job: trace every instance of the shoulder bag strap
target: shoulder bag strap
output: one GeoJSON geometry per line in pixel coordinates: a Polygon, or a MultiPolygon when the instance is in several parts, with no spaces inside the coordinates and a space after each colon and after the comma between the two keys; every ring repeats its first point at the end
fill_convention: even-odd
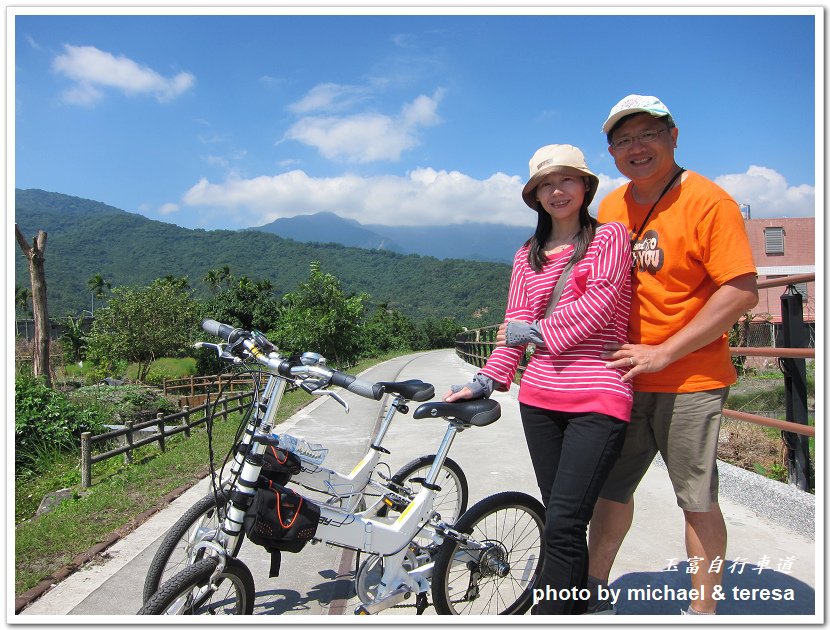
{"type": "Polygon", "coordinates": [[[564,288],[571,271],[575,264],[575,262],[569,261],[563,270],[553,290],[543,318],[548,318],[555,308],[564,290],[564,288]]]}

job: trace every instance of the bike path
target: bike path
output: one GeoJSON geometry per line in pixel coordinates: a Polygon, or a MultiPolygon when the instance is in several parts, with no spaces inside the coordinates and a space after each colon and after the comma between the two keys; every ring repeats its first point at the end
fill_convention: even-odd
{"type": "MultiPolygon", "coordinates": [[[[722,506],[727,522],[729,542],[724,583],[727,593],[718,610],[722,615],[786,615],[786,621],[798,621],[792,615],[823,615],[822,601],[816,607],[815,586],[823,577],[814,539],[793,526],[776,522],[775,515],[759,513],[723,489],[731,482],[730,467],[722,468],[722,506]]],[[[676,615],[688,605],[690,564],[685,559],[682,516],[660,461],[651,466],[636,494],[635,522],[621,549],[611,577],[611,587],[619,589],[618,615],[676,615]]],[[[110,616],[133,615],[140,608],[144,577],[155,550],[169,527],[185,510],[208,491],[209,481],[203,480],[110,549],[105,562],[82,569],[59,584],[14,617],[14,621],[56,623],[56,616],[71,615],[73,622],[105,623],[110,616]]],[[[359,603],[352,585],[355,562],[353,552],[321,544],[307,545],[300,554],[283,553],[280,577],[268,578],[269,554],[246,540],[239,555],[251,569],[258,589],[254,615],[312,615],[316,616],[351,615],[359,603]]],[[[515,388],[510,392],[493,394],[502,405],[502,418],[488,427],[468,429],[457,436],[449,455],[461,465],[469,482],[470,504],[498,491],[521,490],[539,497],[521,427],[515,388]]],[[[386,407],[342,391],[351,408],[350,414],[328,397],[316,401],[285,422],[280,429],[330,447],[325,465],[348,473],[366,452],[370,436],[386,407]]],[[[403,356],[371,368],[361,377],[369,381],[419,379],[434,384],[437,399],[452,385],[467,382],[475,369],[459,360],[450,349],[403,356]]],[[[435,452],[445,431],[445,422],[440,419],[413,420],[411,414],[396,416],[383,444],[392,453],[384,458],[393,472],[417,456],[435,452]]],[[[756,494],[774,496],[782,485],[751,474],[746,478],[737,475],[738,486],[753,486],[756,494]]],[[[380,613],[415,615],[412,607],[400,607],[380,613]]],[[[594,621],[612,621],[615,617],[593,617],[594,621]]]]}

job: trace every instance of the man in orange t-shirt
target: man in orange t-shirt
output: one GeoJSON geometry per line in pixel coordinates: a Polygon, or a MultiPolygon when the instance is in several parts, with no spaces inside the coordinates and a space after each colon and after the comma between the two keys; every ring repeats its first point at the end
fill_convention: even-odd
{"type": "MultiPolygon", "coordinates": [[[[632,312],[629,327],[629,343],[607,348],[607,368],[628,368],[625,380],[634,380],[634,407],[622,454],[607,480],[591,520],[589,586],[606,585],[612,564],[633,519],[633,493],[658,451],[662,455],[685,519],[687,556],[698,558],[703,569],[691,575],[692,587],[705,596],[688,607],[687,614],[714,614],[717,602],[711,595],[722,582],[722,562],[726,553],[726,527],[718,503],[716,452],[721,413],[730,386],[737,380],[729,355],[726,331],[757,303],[756,269],[738,205],[726,192],[705,177],[678,167],[674,157],[678,131],[666,106],[653,96],[631,95],[617,103],[603,126],[618,170],[632,181],[606,196],[599,209],[600,222],[620,221],[631,229],[634,264],[632,312]]],[[[588,612],[614,612],[608,602],[591,602],[588,612]]]]}

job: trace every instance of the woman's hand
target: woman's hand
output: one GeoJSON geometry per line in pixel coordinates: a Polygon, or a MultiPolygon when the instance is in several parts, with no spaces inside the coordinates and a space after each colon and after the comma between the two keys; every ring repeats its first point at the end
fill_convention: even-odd
{"type": "Polygon", "coordinates": [[[466,386],[456,392],[450,391],[446,393],[442,399],[445,402],[455,402],[459,400],[465,400],[474,398],[473,393],[469,387],[466,386]]]}
{"type": "Polygon", "coordinates": [[[507,326],[508,322],[506,321],[499,326],[496,337],[496,347],[506,347],[506,336],[507,326]]]}

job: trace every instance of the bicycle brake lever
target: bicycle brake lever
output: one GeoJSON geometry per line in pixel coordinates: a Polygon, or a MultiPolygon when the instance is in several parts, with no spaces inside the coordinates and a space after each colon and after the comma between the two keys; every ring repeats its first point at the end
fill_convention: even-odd
{"type": "Polygon", "coordinates": [[[340,404],[344,407],[346,413],[348,414],[350,410],[348,403],[341,397],[336,392],[324,389],[317,389],[315,390],[309,391],[310,394],[316,396],[330,396],[336,400],[340,404]]]}
{"type": "Polygon", "coordinates": [[[207,348],[216,351],[219,358],[223,360],[231,360],[236,358],[227,352],[226,347],[227,344],[206,342],[202,341],[198,341],[193,344],[193,348],[198,349],[207,348]]]}

